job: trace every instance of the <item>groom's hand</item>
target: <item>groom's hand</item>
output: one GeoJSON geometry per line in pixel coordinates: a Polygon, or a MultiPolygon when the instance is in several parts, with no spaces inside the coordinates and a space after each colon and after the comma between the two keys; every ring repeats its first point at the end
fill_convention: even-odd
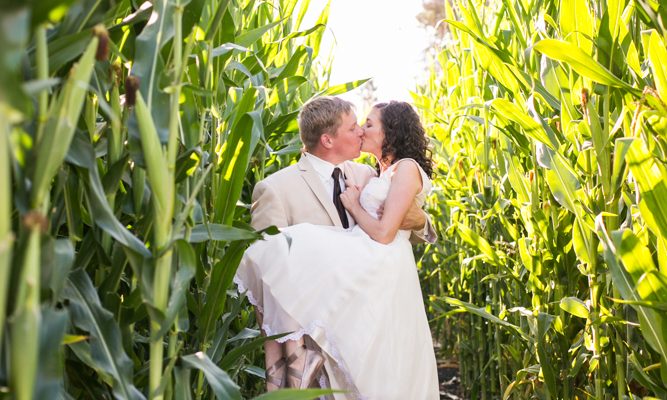
{"type": "Polygon", "coordinates": [[[412,205],[405,216],[399,229],[414,231],[423,229],[426,223],[426,217],[424,211],[418,206],[416,202],[413,202],[412,205]]]}

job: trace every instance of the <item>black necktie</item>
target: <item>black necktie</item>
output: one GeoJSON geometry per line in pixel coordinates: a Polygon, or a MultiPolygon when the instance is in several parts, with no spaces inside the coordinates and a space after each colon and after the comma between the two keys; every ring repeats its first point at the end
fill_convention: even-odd
{"type": "Polygon", "coordinates": [[[342,192],[340,183],[340,179],[341,172],[340,168],[336,167],[333,171],[332,176],[334,180],[333,197],[333,201],[339,215],[341,221],[344,228],[349,228],[349,223],[347,217],[346,211],[340,198],[342,192]]]}

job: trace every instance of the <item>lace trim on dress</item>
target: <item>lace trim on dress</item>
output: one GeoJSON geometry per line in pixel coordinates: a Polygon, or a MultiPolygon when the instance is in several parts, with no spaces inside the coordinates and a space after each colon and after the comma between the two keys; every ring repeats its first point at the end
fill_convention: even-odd
{"type": "Polygon", "coordinates": [[[237,286],[238,293],[245,294],[251,304],[256,307],[259,312],[263,315],[263,308],[256,299],[253,295],[251,291],[245,287],[241,279],[236,275],[233,277],[233,281],[237,286]]]}
{"type": "MultiPolygon", "coordinates": [[[[298,340],[305,336],[312,336],[318,328],[322,330],[330,347],[327,352],[328,354],[335,363],[335,367],[342,371],[345,381],[346,387],[353,389],[348,394],[354,396],[353,398],[361,400],[368,400],[368,398],[361,395],[358,391],[350,373],[341,361],[341,358],[336,346],[335,342],[329,335],[324,323],[318,320],[314,320],[305,328],[295,331],[290,334],[275,340],[279,343],[283,343],[289,340],[298,340]]],[[[245,288],[241,280],[235,274],[233,281],[238,287],[238,292],[245,294],[251,304],[254,306],[263,314],[263,309],[250,290],[245,288]]],[[[263,322],[262,329],[268,337],[279,334],[284,332],[278,332],[274,330],[268,325],[263,322]]],[[[326,382],[323,377],[319,382],[321,386],[326,385],[326,382]]]]}

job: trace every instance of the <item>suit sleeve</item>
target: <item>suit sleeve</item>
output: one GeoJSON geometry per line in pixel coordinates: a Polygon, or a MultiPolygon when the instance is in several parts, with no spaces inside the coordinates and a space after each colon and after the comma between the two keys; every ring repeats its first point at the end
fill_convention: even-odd
{"type": "Polygon", "coordinates": [[[434,228],[429,214],[424,211],[426,221],[424,229],[413,231],[410,238],[410,242],[414,244],[425,242],[432,244],[436,242],[437,238],[437,234],[434,228]]]}
{"type": "Polygon", "coordinates": [[[288,226],[287,218],[281,198],[272,186],[264,181],[261,181],[256,184],[252,194],[251,219],[251,226],[257,230],[261,230],[274,225],[278,227],[284,227],[288,226]]]}

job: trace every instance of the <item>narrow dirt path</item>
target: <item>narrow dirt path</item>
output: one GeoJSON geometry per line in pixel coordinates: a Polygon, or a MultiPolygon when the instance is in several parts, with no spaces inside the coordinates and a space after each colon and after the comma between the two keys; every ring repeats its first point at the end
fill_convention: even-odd
{"type": "Polygon", "coordinates": [[[438,360],[438,375],[440,386],[440,400],[464,400],[462,393],[462,389],[460,385],[461,381],[460,380],[458,362],[451,360],[438,360]]]}

